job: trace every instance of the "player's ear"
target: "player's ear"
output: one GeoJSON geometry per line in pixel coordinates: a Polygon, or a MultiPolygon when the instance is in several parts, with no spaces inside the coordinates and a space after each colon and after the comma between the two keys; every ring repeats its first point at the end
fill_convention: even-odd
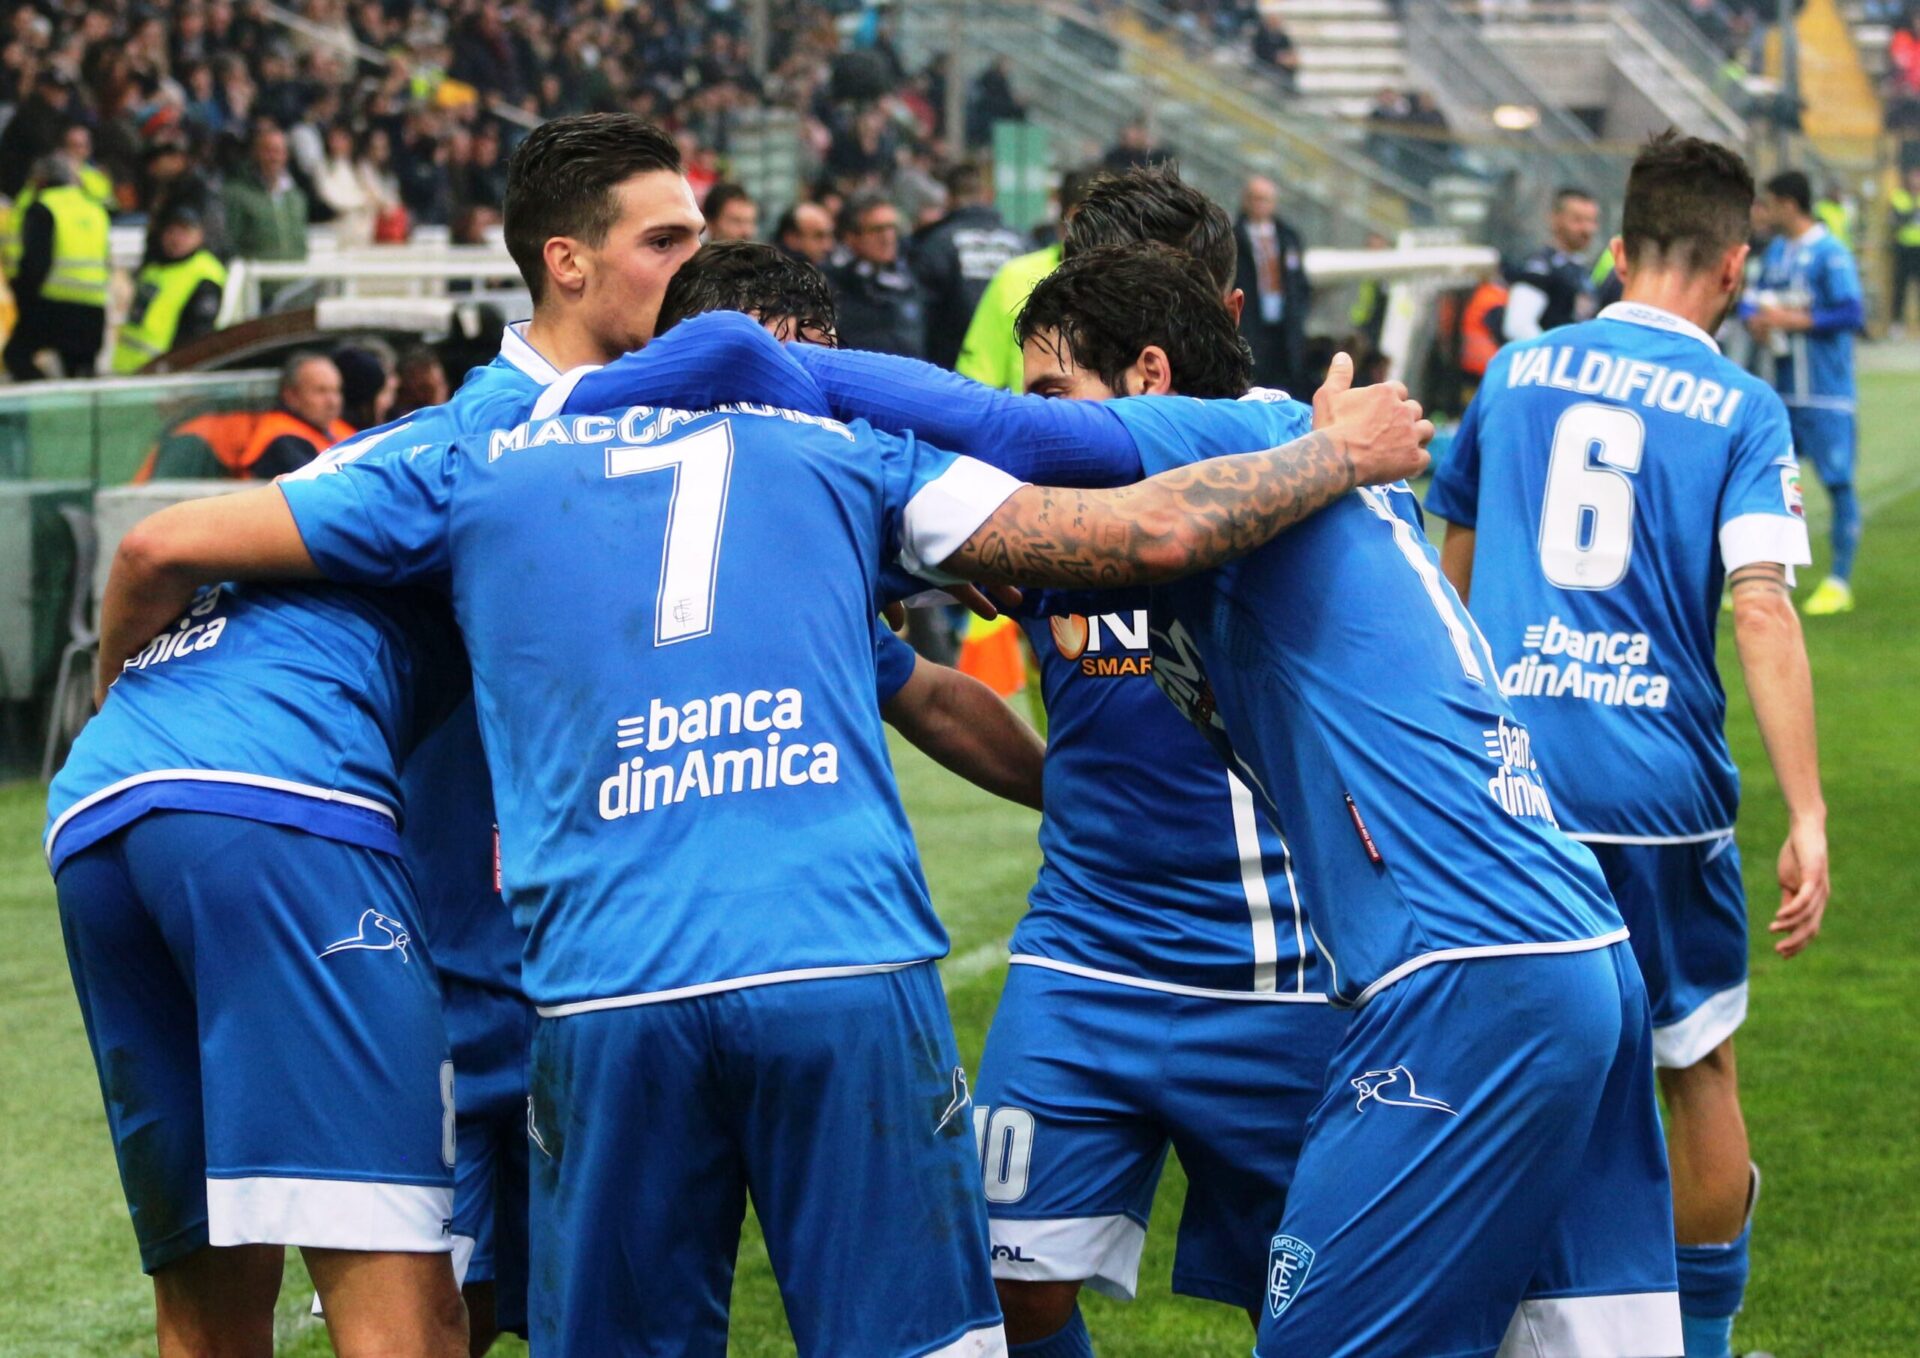
{"type": "Polygon", "coordinates": [[[1616,235],[1609,242],[1609,249],[1613,262],[1615,272],[1624,288],[1629,278],[1628,264],[1623,237],[1616,235]]]}
{"type": "Polygon", "coordinates": [[[1174,391],[1171,363],[1164,349],[1156,345],[1147,345],[1127,373],[1130,395],[1159,395],[1170,394],[1174,391]]]}
{"type": "Polygon", "coordinates": [[[1243,289],[1236,287],[1226,294],[1223,300],[1237,329],[1240,322],[1243,310],[1245,297],[1243,289]]]}
{"type": "Polygon", "coordinates": [[[566,294],[577,294],[583,290],[587,281],[588,271],[581,243],[572,237],[556,236],[548,238],[543,247],[543,257],[550,285],[566,294]]]}
{"type": "Polygon", "coordinates": [[[1736,293],[1744,287],[1746,265],[1751,249],[1750,242],[1742,241],[1728,251],[1723,258],[1718,282],[1723,291],[1736,293]]]}

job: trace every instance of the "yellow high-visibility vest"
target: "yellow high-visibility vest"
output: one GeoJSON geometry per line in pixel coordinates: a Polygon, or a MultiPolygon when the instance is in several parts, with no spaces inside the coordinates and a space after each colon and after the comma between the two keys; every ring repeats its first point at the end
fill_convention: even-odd
{"type": "Polygon", "coordinates": [[[148,263],[138,272],[132,310],[117,334],[111,369],[117,374],[130,374],[173,349],[183,311],[202,282],[210,281],[224,289],[228,271],[213,254],[203,248],[181,261],[148,263]]]}
{"type": "Polygon", "coordinates": [[[1920,247],[1920,203],[1914,194],[1902,187],[1894,189],[1890,196],[1890,203],[1897,220],[1895,243],[1902,247],[1920,247]]]}
{"type": "Polygon", "coordinates": [[[0,229],[0,265],[9,281],[17,276],[24,245],[22,233],[25,214],[38,195],[38,188],[28,184],[15,199],[7,214],[4,227],[0,229]]]}
{"type": "Polygon", "coordinates": [[[53,260],[40,294],[43,299],[102,308],[106,307],[110,262],[108,212],[78,187],[60,186],[44,189],[38,199],[52,215],[54,223],[53,260]]]}

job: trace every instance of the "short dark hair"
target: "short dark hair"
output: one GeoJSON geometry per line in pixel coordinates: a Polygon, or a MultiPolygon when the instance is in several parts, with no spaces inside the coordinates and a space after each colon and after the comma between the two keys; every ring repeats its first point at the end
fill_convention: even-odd
{"type": "Polygon", "coordinates": [[[837,337],[837,310],[825,277],[817,267],[766,243],[737,241],[705,244],[675,273],[665,289],[655,330],[656,335],[691,317],[720,309],[749,313],[764,321],[791,318],[796,335],[809,329],[837,337]]]}
{"type": "Polygon", "coordinates": [[[969,159],[960,161],[947,170],[942,180],[949,197],[949,204],[978,196],[987,185],[986,168],[978,161],[969,159]]]}
{"type": "Polygon", "coordinates": [[[861,227],[864,216],[880,207],[893,205],[891,199],[885,195],[874,191],[861,191],[845,197],[836,219],[835,226],[836,235],[842,238],[852,235],[861,227]]]}
{"type": "Polygon", "coordinates": [[[1803,171],[1789,170],[1777,174],[1766,181],[1765,190],[1768,194],[1793,201],[1804,215],[1811,215],[1813,197],[1809,177],[1803,171]]]}
{"type": "Polygon", "coordinates": [[[1234,398],[1244,395],[1252,381],[1252,356],[1220,294],[1210,271],[1190,253],[1156,242],[1136,242],[1083,249],[1035,286],[1015,325],[1021,345],[1045,331],[1057,332],[1065,358],[1098,374],[1109,387],[1120,391],[1124,374],[1149,344],[1165,350],[1181,395],[1234,398]]]}
{"type": "Polygon", "coordinates": [[[728,181],[720,181],[710,189],[701,205],[702,217],[710,223],[735,201],[753,202],[752,196],[742,185],[728,181]]]}
{"type": "Polygon", "coordinates": [[[536,305],[543,299],[547,282],[543,248],[549,239],[566,235],[599,246],[618,217],[613,189],[636,175],[659,171],[681,172],[681,158],[672,137],[656,126],[630,113],[594,113],[557,118],[536,128],[517,149],[510,160],[503,212],[505,241],[536,305]]]}
{"type": "Polygon", "coordinates": [[[1594,194],[1583,188],[1573,185],[1564,185],[1556,189],[1552,202],[1553,210],[1558,211],[1570,201],[1597,202],[1594,194]]]}
{"type": "Polygon", "coordinates": [[[1153,241],[1185,251],[1203,264],[1222,297],[1234,287],[1238,249],[1231,220],[1219,205],[1180,178],[1176,165],[1164,163],[1096,176],[1066,225],[1063,236],[1063,257],[1067,259],[1096,247],[1153,241]]]}
{"type": "Polygon", "coordinates": [[[1629,264],[1644,264],[1652,254],[1665,264],[1695,272],[1715,265],[1726,251],[1748,239],[1755,184],[1741,156],[1720,144],[1668,132],[1650,139],[1637,156],[1630,171],[1621,227],[1622,242],[1629,264]]]}

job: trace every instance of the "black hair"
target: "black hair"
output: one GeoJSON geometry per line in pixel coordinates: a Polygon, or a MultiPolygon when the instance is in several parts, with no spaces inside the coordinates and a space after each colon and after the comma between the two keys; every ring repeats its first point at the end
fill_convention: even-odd
{"type": "Polygon", "coordinates": [[[1237,398],[1249,390],[1253,358],[1221,296],[1210,270],[1189,254],[1157,242],[1136,242],[1088,248],[1067,258],[1060,268],[1037,284],[1016,321],[1016,333],[1022,345],[1048,330],[1057,333],[1063,357],[1098,374],[1110,388],[1121,392],[1125,373],[1149,344],[1166,352],[1178,392],[1187,396],[1237,398]]]}
{"type": "Polygon", "coordinates": [[[736,201],[754,202],[751,196],[743,186],[730,181],[719,181],[709,190],[701,205],[702,216],[710,224],[729,206],[736,201]]]}
{"type": "Polygon", "coordinates": [[[941,180],[948,193],[949,206],[977,197],[987,186],[986,169],[978,160],[961,160],[946,171],[941,180]]]}
{"type": "Polygon", "coordinates": [[[1594,194],[1584,188],[1574,185],[1564,185],[1556,189],[1553,198],[1553,207],[1556,212],[1566,205],[1569,201],[1596,202],[1594,194]]]}
{"type": "Polygon", "coordinates": [[[1803,215],[1811,215],[1813,196],[1809,178],[1803,171],[1789,170],[1775,175],[1767,181],[1764,187],[1768,194],[1793,201],[1803,215]]]}
{"type": "Polygon", "coordinates": [[[764,322],[791,320],[793,338],[812,332],[832,339],[837,336],[837,310],[826,279],[818,268],[767,243],[737,241],[704,244],[673,276],[665,290],[655,328],[656,335],[693,316],[720,309],[749,313],[764,322]]]}
{"type": "Polygon", "coordinates": [[[1667,131],[1647,141],[1630,169],[1621,232],[1628,263],[1644,265],[1652,254],[1662,263],[1688,270],[1701,270],[1715,266],[1727,250],[1748,239],[1755,183],[1742,157],[1723,145],[1667,131]]]}
{"type": "Polygon", "coordinates": [[[619,217],[613,190],[633,176],[658,171],[681,172],[681,157],[671,137],[658,127],[632,114],[594,113],[557,118],[533,130],[510,160],[503,212],[505,241],[536,305],[543,299],[547,283],[544,248],[550,238],[567,236],[598,246],[619,217]]]}
{"type": "Polygon", "coordinates": [[[1063,220],[1084,201],[1088,188],[1101,171],[1096,167],[1083,166],[1067,169],[1060,177],[1057,193],[1057,198],[1060,215],[1063,220]]]}
{"type": "Polygon", "coordinates": [[[864,216],[882,206],[892,206],[891,199],[885,195],[874,191],[862,191],[847,196],[844,200],[835,222],[836,235],[841,238],[853,235],[862,227],[864,216]]]}
{"type": "Polygon", "coordinates": [[[1180,178],[1176,165],[1165,163],[1096,176],[1066,224],[1063,237],[1063,255],[1066,260],[1094,247],[1154,241],[1187,252],[1204,266],[1222,297],[1235,285],[1237,246],[1232,223],[1221,207],[1180,178]]]}

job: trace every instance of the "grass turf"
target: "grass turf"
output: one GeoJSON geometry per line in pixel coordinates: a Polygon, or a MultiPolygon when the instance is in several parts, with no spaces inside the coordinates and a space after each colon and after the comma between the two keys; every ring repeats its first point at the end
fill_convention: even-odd
{"type": "MultiPolygon", "coordinates": [[[[1736,1343],[1793,1358],[1856,1358],[1913,1353],[1920,1208],[1920,1040],[1911,982],[1920,954],[1912,912],[1920,893],[1912,826],[1914,715],[1910,678],[1920,665],[1920,440],[1920,380],[1889,372],[1864,378],[1862,492],[1869,518],[1857,579],[1860,612],[1807,624],[1818,693],[1836,892],[1825,935],[1806,957],[1782,964],[1755,929],[1751,1016],[1740,1040],[1742,1079],[1756,1156],[1766,1173],[1748,1302],[1736,1343]]],[[[0,1357],[39,1358],[152,1353],[150,1288],[139,1274],[38,842],[44,796],[35,784],[0,789],[0,1024],[0,1214],[9,1238],[0,1255],[0,1357]]],[[[975,793],[898,749],[899,775],[954,953],[944,967],[964,1058],[975,1065],[1004,975],[1003,949],[1037,860],[1031,815],[975,793]]],[[[1098,1351],[1107,1356],[1245,1353],[1248,1322],[1225,1308],[1169,1295],[1173,1234],[1185,1182],[1170,1164],[1142,1265],[1141,1301],[1125,1307],[1091,1296],[1085,1308],[1098,1351]]],[[[1723,636],[1731,691],[1730,731],[1747,786],[1740,835],[1756,924],[1764,924],[1777,898],[1771,870],[1785,821],[1723,636]]],[[[753,1358],[792,1352],[766,1255],[750,1226],[742,1245],[735,1294],[733,1353],[753,1358]]],[[[323,1331],[304,1314],[310,1292],[298,1263],[290,1260],[281,1306],[282,1355],[327,1354],[323,1331]]],[[[1821,534],[1825,504],[1808,476],[1811,518],[1821,534]]],[[[518,1357],[525,1348],[511,1341],[494,1352],[518,1357]]]]}

